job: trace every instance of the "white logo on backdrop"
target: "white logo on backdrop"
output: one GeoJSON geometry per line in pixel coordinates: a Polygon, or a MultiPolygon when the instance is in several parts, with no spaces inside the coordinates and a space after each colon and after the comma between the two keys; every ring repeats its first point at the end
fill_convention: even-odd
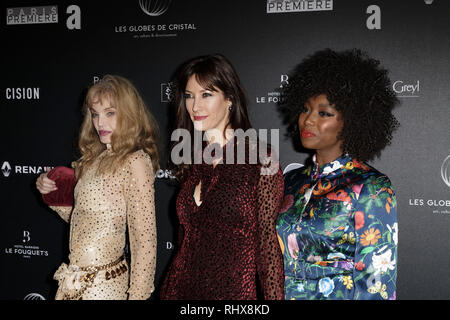
{"type": "Polygon", "coordinates": [[[371,14],[367,19],[366,23],[366,27],[370,30],[380,30],[381,28],[381,10],[379,6],[375,5],[371,5],[367,8],[366,12],[367,14],[371,14]]]}
{"type": "Polygon", "coordinates": [[[24,300],[46,300],[43,296],[37,293],[31,293],[27,295],[24,298],[24,300]]]}
{"type": "Polygon", "coordinates": [[[442,164],[441,169],[441,176],[445,184],[449,187],[450,187],[450,155],[446,157],[442,164]]]}
{"type": "Polygon", "coordinates": [[[58,6],[54,5],[50,6],[23,7],[6,8],[7,13],[6,22],[7,25],[39,24],[58,23],[58,6]]]}
{"type": "Polygon", "coordinates": [[[22,256],[22,258],[28,259],[38,257],[49,257],[49,253],[46,249],[41,249],[40,246],[31,243],[31,232],[26,230],[21,232],[22,239],[21,244],[15,244],[11,247],[4,248],[4,253],[8,255],[15,255],[22,256]]]}
{"type": "Polygon", "coordinates": [[[298,163],[289,163],[291,164],[287,165],[283,171],[283,175],[284,175],[290,171],[303,167],[305,165],[298,163]]]}
{"type": "Polygon", "coordinates": [[[9,162],[5,160],[1,167],[1,171],[5,177],[9,177],[12,171],[15,174],[39,174],[43,172],[45,172],[45,168],[47,167],[54,168],[51,166],[35,166],[19,165],[15,165],[14,168],[14,172],[9,162]]]}
{"type": "Polygon", "coordinates": [[[157,179],[175,179],[175,178],[172,174],[171,170],[168,170],[158,169],[155,175],[157,179]]]}
{"type": "MultiPolygon", "coordinates": [[[[282,102],[283,97],[282,96],[280,90],[277,90],[269,92],[265,95],[256,97],[256,103],[260,104],[265,103],[277,103],[282,102]]],[[[285,74],[281,74],[280,77],[280,83],[279,87],[281,90],[284,86],[289,84],[289,76],[285,74]]]]}
{"type": "Polygon", "coordinates": [[[9,177],[9,176],[11,172],[11,167],[9,163],[10,162],[5,161],[2,166],[1,169],[2,172],[5,177],[9,177]]]}
{"type": "MultiPolygon", "coordinates": [[[[409,206],[421,206],[419,207],[427,206],[433,208],[432,211],[433,214],[450,214],[450,199],[433,199],[431,198],[427,199],[423,197],[415,197],[409,199],[409,206]]],[[[443,160],[441,167],[441,177],[444,183],[450,188],[450,154],[443,160]]]]}
{"type": "Polygon", "coordinates": [[[424,0],[424,2],[428,5],[432,4],[433,2],[433,0],[424,0]]]}
{"type": "Polygon", "coordinates": [[[139,0],[139,3],[140,7],[143,11],[145,13],[150,16],[159,16],[165,13],[168,9],[170,5],[172,0],[139,0]]]}
{"type": "Polygon", "coordinates": [[[25,230],[24,232],[23,230],[23,238],[22,242],[25,243],[30,241],[31,240],[30,233],[30,232],[25,230]]]}
{"type": "Polygon", "coordinates": [[[333,10],[333,0],[268,0],[266,9],[267,9],[266,13],[276,13],[297,12],[320,11],[324,11],[333,10]]]}
{"type": "Polygon", "coordinates": [[[67,19],[66,23],[66,27],[70,30],[80,30],[81,28],[81,10],[79,6],[75,5],[69,5],[71,6],[67,7],[66,12],[67,14],[71,14],[67,19]]]}
{"type": "Polygon", "coordinates": [[[172,82],[168,82],[170,83],[161,83],[161,102],[171,102],[173,98],[173,93],[172,82]]]}
{"type": "MultiPolygon", "coordinates": [[[[6,25],[12,25],[37,24],[54,24],[58,23],[58,5],[53,5],[51,6],[20,7],[8,8],[6,10],[7,14],[6,19],[6,25]]],[[[66,8],[66,13],[71,15],[67,17],[66,26],[69,30],[81,30],[81,10],[79,6],[75,5],[71,5],[66,8]]]]}
{"type": "Polygon", "coordinates": [[[410,97],[414,98],[419,97],[420,89],[420,81],[418,80],[414,83],[407,83],[401,80],[398,80],[393,83],[392,87],[395,93],[396,92],[397,93],[397,97],[410,97]]]}
{"type": "MultiPolygon", "coordinates": [[[[114,26],[114,31],[121,34],[132,33],[132,37],[136,39],[151,39],[171,37],[177,37],[181,32],[192,31],[197,31],[197,26],[193,23],[159,23],[151,24],[147,23],[142,25],[127,25],[123,24],[114,26]]],[[[172,0],[140,0],[139,5],[142,11],[146,14],[153,17],[162,15],[168,10],[171,4],[172,0]]]]}
{"type": "Polygon", "coordinates": [[[18,87],[16,88],[6,88],[5,91],[5,98],[8,100],[39,100],[40,98],[40,88],[38,87],[18,87]]]}

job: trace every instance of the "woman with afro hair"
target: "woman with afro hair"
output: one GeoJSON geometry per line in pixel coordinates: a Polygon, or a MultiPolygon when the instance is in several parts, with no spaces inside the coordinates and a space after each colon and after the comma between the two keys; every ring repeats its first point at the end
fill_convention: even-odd
{"type": "Polygon", "coordinates": [[[391,111],[398,102],[392,89],[387,70],[381,67],[378,61],[357,49],[340,52],[326,49],[317,52],[303,60],[294,70],[289,79],[289,85],[284,88],[282,109],[288,121],[290,133],[299,136],[303,147],[314,152],[311,164],[288,172],[284,175],[285,187],[283,207],[277,219],[277,231],[284,259],[285,299],[396,299],[397,237],[398,229],[395,193],[388,177],[364,162],[378,155],[391,141],[393,131],[399,126],[391,111]]]}

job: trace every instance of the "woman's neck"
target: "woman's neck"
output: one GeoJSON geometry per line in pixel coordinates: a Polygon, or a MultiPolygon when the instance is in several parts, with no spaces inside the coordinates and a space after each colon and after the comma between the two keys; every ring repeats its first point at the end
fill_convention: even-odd
{"type": "Polygon", "coordinates": [[[234,131],[230,128],[225,129],[227,130],[211,129],[205,131],[205,135],[207,139],[208,143],[208,144],[217,143],[222,147],[234,136],[234,131]],[[225,135],[224,133],[225,130],[225,135]]]}
{"type": "Polygon", "coordinates": [[[320,167],[335,160],[340,157],[343,153],[341,149],[340,151],[336,152],[329,153],[325,153],[318,151],[316,153],[316,161],[319,166],[320,167]]]}

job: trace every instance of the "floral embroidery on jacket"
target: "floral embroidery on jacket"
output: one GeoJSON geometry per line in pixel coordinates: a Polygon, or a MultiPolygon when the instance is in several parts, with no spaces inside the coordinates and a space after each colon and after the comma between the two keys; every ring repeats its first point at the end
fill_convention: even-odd
{"type": "Polygon", "coordinates": [[[277,232],[284,259],[285,279],[285,299],[396,299],[396,278],[398,229],[395,193],[388,177],[369,166],[347,156],[342,156],[336,160],[319,168],[317,164],[290,171],[285,176],[285,191],[282,209],[277,220],[277,232]]]}

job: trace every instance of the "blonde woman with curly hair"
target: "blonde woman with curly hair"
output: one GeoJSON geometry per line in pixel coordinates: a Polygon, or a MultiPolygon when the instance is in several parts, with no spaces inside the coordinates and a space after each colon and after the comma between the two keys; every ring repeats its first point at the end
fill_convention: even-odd
{"type": "Polygon", "coordinates": [[[154,289],[154,277],[156,262],[156,234],[154,192],[154,183],[155,171],[159,168],[157,142],[158,126],[136,89],[126,78],[113,75],[106,75],[88,90],[83,107],[84,119],[81,127],[78,144],[81,157],[71,165],[75,168],[58,167],[40,175],[36,182],[37,187],[46,203],[70,224],[70,245],[69,265],[63,263],[56,272],[53,278],[59,282],[56,300],[104,300],[145,299],[149,298],[154,289]],[[127,226],[130,246],[131,261],[129,266],[124,254],[126,244],[127,226]]]}

